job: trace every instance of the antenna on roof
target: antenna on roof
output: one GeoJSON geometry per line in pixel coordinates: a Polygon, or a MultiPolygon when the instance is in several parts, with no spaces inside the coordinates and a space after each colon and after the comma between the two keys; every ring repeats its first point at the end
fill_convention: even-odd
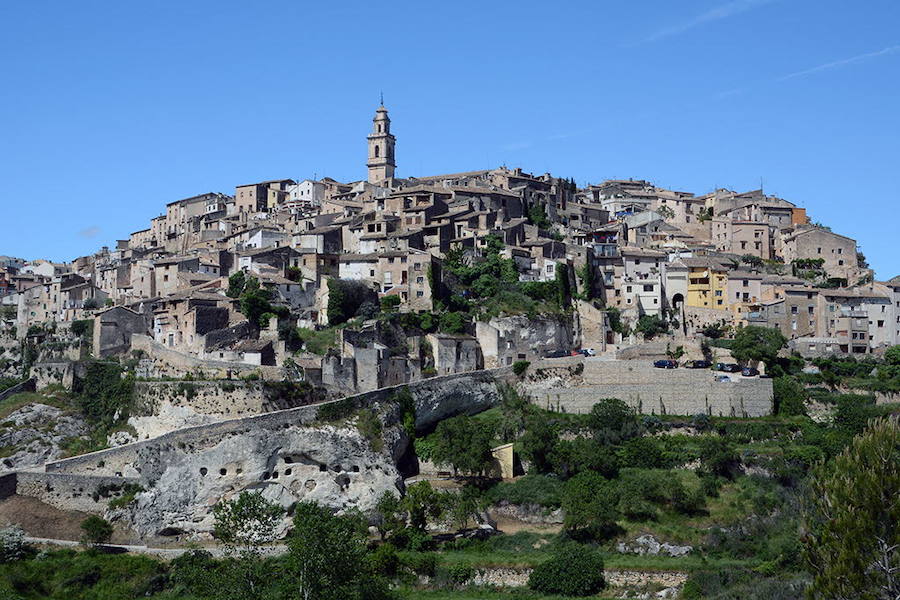
{"type": "Polygon", "coordinates": [[[380,105],[382,106],[384,105],[383,96],[383,92],[384,91],[380,92],[380,105]]]}

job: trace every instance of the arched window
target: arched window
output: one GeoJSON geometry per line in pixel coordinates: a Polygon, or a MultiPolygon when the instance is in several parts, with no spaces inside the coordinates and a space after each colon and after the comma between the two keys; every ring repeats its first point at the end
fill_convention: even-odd
{"type": "Polygon", "coordinates": [[[374,149],[375,151],[374,155],[376,159],[377,158],[378,158],[380,154],[380,148],[377,144],[374,149]]]}
{"type": "Polygon", "coordinates": [[[382,125],[378,123],[377,128],[378,133],[381,133],[382,131],[382,125]]]}

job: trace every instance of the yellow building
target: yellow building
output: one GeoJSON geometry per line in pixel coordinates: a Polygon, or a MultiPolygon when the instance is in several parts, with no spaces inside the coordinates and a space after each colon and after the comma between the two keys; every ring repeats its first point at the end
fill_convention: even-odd
{"type": "Polygon", "coordinates": [[[726,268],[716,261],[705,258],[692,258],[682,260],[689,267],[688,278],[688,293],[686,305],[692,307],[726,310],[730,307],[727,299],[728,285],[728,272],[726,268]]]}

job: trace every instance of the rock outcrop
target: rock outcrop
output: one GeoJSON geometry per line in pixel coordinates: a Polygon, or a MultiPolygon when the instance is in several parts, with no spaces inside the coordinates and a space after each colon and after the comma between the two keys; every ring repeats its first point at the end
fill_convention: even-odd
{"type": "Polygon", "coordinates": [[[44,404],[33,403],[24,406],[9,415],[0,426],[0,451],[7,449],[8,455],[0,459],[0,472],[41,465],[49,461],[59,459],[63,453],[63,445],[67,440],[84,435],[87,431],[86,423],[81,417],[69,414],[58,408],[44,404]]]}
{"type": "Polygon", "coordinates": [[[242,435],[227,437],[211,447],[199,449],[154,447],[144,456],[145,464],[152,472],[153,484],[148,491],[140,493],[124,517],[136,532],[144,536],[189,533],[194,536],[210,532],[213,526],[210,507],[220,500],[230,498],[244,491],[259,491],[266,498],[284,507],[288,512],[282,525],[282,531],[289,525],[290,510],[297,501],[308,500],[340,510],[355,507],[365,512],[372,510],[378,497],[385,491],[397,492],[403,481],[394,462],[393,453],[402,451],[406,441],[397,428],[388,428],[382,452],[376,451],[352,423],[338,425],[298,426],[276,430],[254,429],[242,435]]]}

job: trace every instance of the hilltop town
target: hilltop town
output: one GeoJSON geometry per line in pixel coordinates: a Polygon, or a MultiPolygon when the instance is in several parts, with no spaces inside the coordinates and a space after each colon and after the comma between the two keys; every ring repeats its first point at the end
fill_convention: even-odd
{"type": "Polygon", "coordinates": [[[367,179],[354,182],[285,179],[237,185],[233,194],[212,192],[166,203],[165,212],[110,248],[65,264],[2,258],[0,280],[4,327],[14,327],[20,341],[53,324],[60,328],[82,319],[96,320],[95,357],[128,351],[133,333],[151,338],[146,349],[161,348],[193,359],[277,367],[291,360],[309,381],[360,391],[418,379],[424,374],[443,374],[533,360],[549,350],[572,350],[576,339],[600,352],[635,343],[642,328],[660,324],[689,339],[706,327],[756,325],[778,328],[801,355],[876,353],[896,343],[900,334],[900,281],[875,282],[856,241],[811,220],[805,208],[757,190],[738,192],[722,189],[704,195],[660,188],[645,180],[609,180],[578,189],[573,180],[503,167],[480,171],[396,178],[396,141],[386,107],[378,107],[368,138],[367,179]],[[547,346],[511,336],[499,316],[564,314],[574,309],[581,327],[568,323],[547,346]],[[371,319],[384,307],[408,315],[430,315],[424,335],[403,337],[430,342],[431,350],[387,344],[371,319]],[[357,317],[362,321],[329,337],[329,355],[316,358],[315,331],[341,325],[357,317]],[[242,295],[250,281],[263,292],[242,310],[242,295]],[[503,263],[496,274],[480,267],[496,254],[503,263]]]}
{"type": "Polygon", "coordinates": [[[856,241],[815,220],[815,210],[757,190],[698,193],[660,188],[649,180],[615,179],[579,187],[572,178],[503,167],[438,175],[397,177],[398,145],[386,107],[377,107],[367,138],[367,178],[357,181],[277,179],[166,202],[164,212],[110,247],[65,263],[0,256],[0,521],[23,527],[36,544],[58,544],[79,538],[81,520],[92,514],[111,528],[101,541],[184,552],[190,544],[224,542],[220,509],[256,496],[274,508],[267,537],[275,552],[296,550],[277,545],[309,523],[295,516],[315,505],[339,515],[363,514],[380,553],[406,551],[376,575],[416,594],[438,587],[541,587],[538,565],[574,540],[589,558],[599,543],[615,567],[586,585],[595,593],[605,587],[669,598],[713,585],[705,574],[713,566],[744,574],[727,584],[798,592],[807,584],[793,546],[753,550],[751,540],[790,531],[796,546],[798,484],[817,461],[835,457],[865,426],[866,418],[887,414],[900,385],[900,277],[877,282],[856,241]],[[499,552],[472,568],[473,552],[499,552]]]}

